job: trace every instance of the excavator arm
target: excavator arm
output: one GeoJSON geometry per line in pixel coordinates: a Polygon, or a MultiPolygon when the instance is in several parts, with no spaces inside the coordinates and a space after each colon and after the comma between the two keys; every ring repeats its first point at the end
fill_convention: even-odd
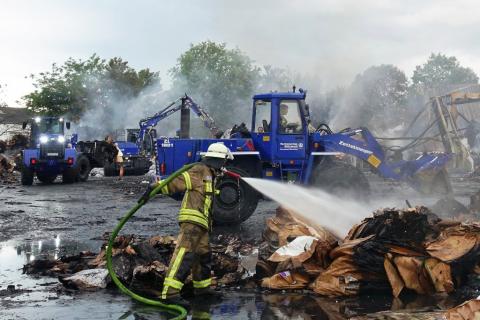
{"type": "Polygon", "coordinates": [[[192,110],[202,121],[205,127],[209,129],[213,137],[217,134],[218,130],[212,117],[190,97],[185,94],[185,96],[180,97],[169,104],[160,111],[152,116],[140,120],[139,125],[140,129],[139,134],[137,140],[137,144],[141,145],[145,137],[146,132],[157,125],[161,121],[175,113],[185,108],[192,110]]]}

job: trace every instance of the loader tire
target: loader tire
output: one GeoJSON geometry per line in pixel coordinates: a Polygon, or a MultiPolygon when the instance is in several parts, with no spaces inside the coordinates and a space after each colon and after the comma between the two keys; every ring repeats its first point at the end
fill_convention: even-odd
{"type": "Polygon", "coordinates": [[[345,163],[332,161],[327,163],[321,162],[319,163],[312,174],[311,185],[318,188],[322,189],[327,192],[341,197],[348,196],[352,198],[358,198],[363,200],[370,195],[370,186],[368,181],[362,172],[357,168],[351,165],[345,163]]]}
{"type": "Polygon", "coordinates": [[[34,176],[34,171],[24,165],[22,165],[21,170],[21,184],[23,185],[30,186],[33,184],[34,176]]]}
{"type": "Polygon", "coordinates": [[[39,181],[40,181],[44,184],[50,184],[54,182],[57,176],[55,173],[55,175],[51,175],[39,173],[37,173],[37,177],[39,181]]]}
{"type": "Polygon", "coordinates": [[[82,182],[83,182],[87,181],[90,174],[91,168],[90,162],[88,158],[85,156],[80,156],[77,160],[77,164],[76,164],[78,172],[78,180],[82,182]]]}
{"type": "Polygon", "coordinates": [[[73,183],[77,181],[78,177],[78,171],[77,169],[73,167],[68,167],[70,168],[65,169],[62,175],[62,182],[66,184],[73,183]]]}
{"type": "MultiPolygon", "coordinates": [[[[237,180],[228,176],[222,176],[216,184],[216,189],[219,190],[219,194],[215,196],[213,206],[213,222],[217,225],[238,224],[248,219],[252,215],[256,208],[258,203],[259,197],[258,193],[243,180],[237,180]]],[[[228,170],[239,174],[243,177],[248,177],[249,175],[243,170],[235,168],[227,168],[228,170]]]]}

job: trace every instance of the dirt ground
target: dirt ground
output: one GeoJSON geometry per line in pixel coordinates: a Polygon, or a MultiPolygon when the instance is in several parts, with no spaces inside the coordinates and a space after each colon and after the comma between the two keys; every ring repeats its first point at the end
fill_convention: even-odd
{"type": "MultiPolygon", "coordinates": [[[[88,249],[97,253],[102,242],[102,235],[112,230],[124,213],[134,204],[145,188],[144,177],[127,177],[122,183],[113,178],[93,177],[87,182],[68,185],[57,182],[52,185],[35,184],[31,187],[25,187],[15,184],[0,184],[0,319],[164,319],[170,317],[156,309],[138,304],[114,290],[82,293],[61,291],[57,279],[48,277],[36,278],[22,274],[21,268],[25,263],[41,256],[50,255],[55,257],[88,249]],[[8,285],[13,285],[18,289],[9,293],[8,285]]],[[[212,319],[330,319],[346,319],[354,315],[384,310],[435,310],[452,306],[465,299],[479,294],[475,289],[449,297],[413,297],[409,300],[399,302],[388,296],[372,296],[343,300],[335,300],[318,297],[306,293],[266,292],[239,289],[226,292],[222,301],[209,306],[212,319]]],[[[151,201],[128,222],[123,232],[138,234],[145,237],[160,234],[176,234],[178,227],[176,217],[179,203],[167,197],[158,197],[151,201]]],[[[403,206],[406,198],[413,204],[432,204],[436,199],[427,199],[404,187],[377,181],[374,188],[374,200],[371,205],[373,210],[380,205],[403,206]]],[[[244,223],[238,226],[216,228],[214,233],[235,233],[244,238],[260,238],[266,219],[274,213],[277,204],[270,201],[261,201],[254,215],[244,223]]],[[[480,182],[456,178],[454,183],[457,199],[466,204],[469,196],[480,189],[480,182]]]]}

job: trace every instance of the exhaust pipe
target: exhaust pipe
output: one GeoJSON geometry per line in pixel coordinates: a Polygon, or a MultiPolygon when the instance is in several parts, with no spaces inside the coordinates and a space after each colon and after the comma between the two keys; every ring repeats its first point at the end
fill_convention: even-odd
{"type": "Polygon", "coordinates": [[[185,139],[189,139],[190,137],[190,109],[186,106],[185,101],[186,98],[182,98],[181,116],[180,125],[180,129],[179,138],[185,139]]]}

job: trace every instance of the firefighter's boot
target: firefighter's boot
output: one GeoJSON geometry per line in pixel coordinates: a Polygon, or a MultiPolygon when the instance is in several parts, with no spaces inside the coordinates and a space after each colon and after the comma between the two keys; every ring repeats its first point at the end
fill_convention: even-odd
{"type": "Polygon", "coordinates": [[[220,300],[222,299],[222,295],[221,292],[217,291],[214,289],[210,287],[206,287],[206,288],[197,289],[196,287],[194,290],[195,298],[201,298],[206,297],[204,298],[211,299],[220,300]]]}
{"type": "Polygon", "coordinates": [[[178,305],[183,307],[188,310],[189,308],[190,310],[190,302],[186,300],[179,295],[173,295],[175,296],[170,296],[165,299],[160,299],[161,302],[165,304],[169,304],[178,305]]]}

